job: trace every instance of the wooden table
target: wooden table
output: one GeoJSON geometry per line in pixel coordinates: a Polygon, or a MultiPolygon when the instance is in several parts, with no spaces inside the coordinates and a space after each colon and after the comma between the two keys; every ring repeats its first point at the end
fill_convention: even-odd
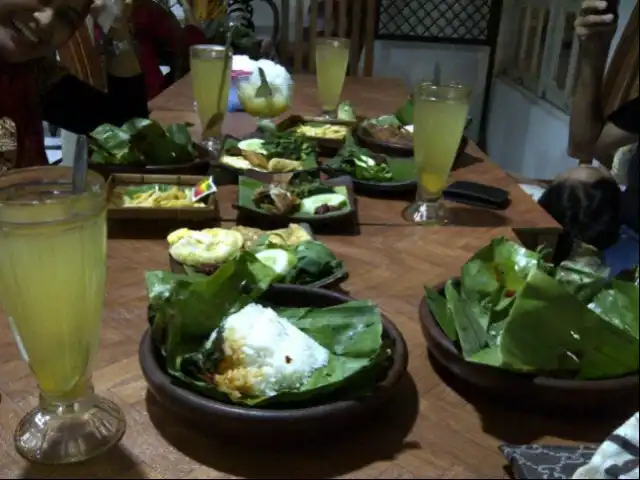
{"type": "MultiPolygon", "coordinates": [[[[129,478],[197,478],[270,477],[325,478],[329,477],[432,478],[501,478],[504,462],[497,449],[500,443],[514,443],[601,440],[615,425],[615,421],[602,423],[560,421],[514,411],[479,400],[472,404],[441,380],[429,363],[416,312],[425,285],[434,285],[456,274],[467,258],[497,235],[515,238],[512,228],[528,231],[557,232],[557,225],[481,152],[470,145],[468,155],[482,160],[457,171],[453,177],[485,181],[509,189],[514,203],[499,221],[471,226],[419,228],[399,219],[400,202],[366,199],[359,201],[361,232],[359,236],[325,236],[320,238],[343,260],[351,275],[344,287],[355,298],[372,298],[403,332],[410,350],[409,375],[394,399],[364,431],[344,432],[344,438],[331,438],[326,445],[293,451],[248,449],[188,430],[149,394],[137,361],[138,342],[146,327],[147,300],[143,279],[145,270],[169,268],[165,240],[110,240],[108,255],[109,276],[101,347],[95,363],[94,383],[98,392],[116,401],[123,408],[129,425],[121,445],[102,457],[81,465],[56,468],[28,465],[13,449],[12,435],[19,419],[37,403],[37,388],[26,364],[20,358],[6,321],[0,321],[0,477],[129,478]]],[[[352,100],[360,114],[373,115],[389,112],[404,99],[405,91],[400,80],[350,79],[345,84],[345,97],[352,100]]],[[[153,117],[164,122],[194,120],[188,79],[177,84],[152,102],[153,117]]],[[[297,78],[294,110],[301,113],[316,112],[313,78],[297,78]]],[[[251,130],[255,123],[244,114],[231,114],[225,127],[236,136],[251,130]]],[[[236,187],[226,186],[219,192],[227,225],[232,225],[233,211],[229,208],[236,187]]]]}

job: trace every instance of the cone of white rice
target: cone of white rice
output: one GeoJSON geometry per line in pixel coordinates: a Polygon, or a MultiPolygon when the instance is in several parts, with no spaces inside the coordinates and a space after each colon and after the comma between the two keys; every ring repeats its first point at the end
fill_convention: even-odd
{"type": "Polygon", "coordinates": [[[284,391],[298,391],[318,369],[325,367],[328,363],[330,355],[329,351],[278,314],[274,310],[255,304],[250,304],[225,319],[220,328],[213,333],[210,340],[221,347],[223,357],[218,366],[215,377],[215,385],[235,400],[242,397],[270,397],[284,391]]]}

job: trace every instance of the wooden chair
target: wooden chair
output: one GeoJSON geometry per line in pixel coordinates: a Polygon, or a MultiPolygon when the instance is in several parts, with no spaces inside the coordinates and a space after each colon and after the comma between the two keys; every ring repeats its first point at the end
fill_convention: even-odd
{"type": "Polygon", "coordinates": [[[318,37],[336,37],[349,38],[351,42],[350,60],[348,74],[356,76],[360,74],[360,60],[363,50],[365,55],[362,76],[371,76],[373,72],[373,52],[378,0],[309,0],[309,26],[304,26],[305,10],[305,0],[281,0],[281,10],[280,34],[278,53],[282,61],[295,72],[315,72],[315,44],[318,37]],[[295,14],[293,34],[290,33],[290,21],[292,8],[295,14]],[[324,19],[322,31],[318,27],[320,18],[324,19]]]}
{"type": "Polygon", "coordinates": [[[76,32],[69,42],[62,47],[59,51],[60,62],[65,68],[82,80],[102,90],[106,90],[106,78],[101,57],[97,49],[94,44],[93,37],[89,30],[87,24],[83,24],[76,32]]]}

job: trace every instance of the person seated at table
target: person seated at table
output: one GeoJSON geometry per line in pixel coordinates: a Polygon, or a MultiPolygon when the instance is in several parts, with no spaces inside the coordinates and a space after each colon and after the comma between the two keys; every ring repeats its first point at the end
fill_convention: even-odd
{"type": "MultiPolygon", "coordinates": [[[[151,100],[167,88],[174,81],[183,77],[189,71],[189,47],[194,45],[207,43],[207,39],[190,11],[185,12],[186,25],[182,26],[170,10],[153,0],[139,0],[133,3],[131,14],[132,35],[136,43],[139,62],[145,78],[147,99],[151,100]],[[161,69],[161,58],[163,54],[169,57],[173,68],[177,70],[165,75],[161,69]]],[[[100,42],[103,36],[99,26],[95,25],[95,39],[100,42]]]]}
{"type": "Polygon", "coordinates": [[[43,120],[77,134],[87,134],[104,122],[119,125],[132,118],[148,116],[144,78],[130,36],[128,22],[131,0],[125,1],[123,10],[109,31],[105,45],[108,76],[108,94],[99,90],[62,70],[55,61],[55,51],[69,40],[90,12],[95,18],[104,8],[103,0],[55,0],[0,0],[0,118],[10,118],[16,126],[17,154],[13,168],[48,165],[44,144],[43,120]]]}
{"type": "Polygon", "coordinates": [[[637,148],[628,165],[627,184],[623,192],[606,169],[590,167],[594,157],[602,166],[611,169],[613,156],[619,148],[638,142],[640,130],[640,100],[636,98],[622,105],[607,118],[603,115],[602,85],[611,43],[617,27],[617,15],[604,13],[607,7],[607,1],[586,0],[582,4],[575,26],[580,43],[580,56],[570,124],[569,154],[579,160],[581,166],[561,174],[539,202],[563,225],[567,237],[585,242],[595,241],[599,244],[593,246],[602,250],[605,263],[610,267],[613,275],[637,265],[639,261],[638,226],[640,213],[638,154],[637,148]],[[616,222],[621,225],[616,231],[616,222]]]}

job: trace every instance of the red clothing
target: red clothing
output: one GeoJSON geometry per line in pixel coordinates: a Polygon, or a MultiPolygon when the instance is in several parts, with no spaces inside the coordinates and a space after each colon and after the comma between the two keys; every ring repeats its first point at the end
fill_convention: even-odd
{"type": "Polygon", "coordinates": [[[42,112],[39,105],[38,78],[39,61],[26,62],[28,63],[14,64],[0,63],[0,118],[7,117],[15,122],[17,141],[17,154],[16,167],[26,167],[48,165],[43,139],[44,135],[42,112]]]}
{"type": "MultiPolygon", "coordinates": [[[[134,3],[132,18],[134,30],[134,37],[137,43],[140,66],[145,78],[147,89],[147,99],[152,99],[168,87],[168,83],[160,68],[160,63],[157,49],[159,45],[163,45],[176,55],[181,55],[188,59],[189,46],[206,43],[207,39],[200,29],[190,24],[176,31],[176,22],[171,13],[165,9],[154,4],[144,3],[134,3]]],[[[100,32],[96,32],[97,38],[100,32]]]]}

